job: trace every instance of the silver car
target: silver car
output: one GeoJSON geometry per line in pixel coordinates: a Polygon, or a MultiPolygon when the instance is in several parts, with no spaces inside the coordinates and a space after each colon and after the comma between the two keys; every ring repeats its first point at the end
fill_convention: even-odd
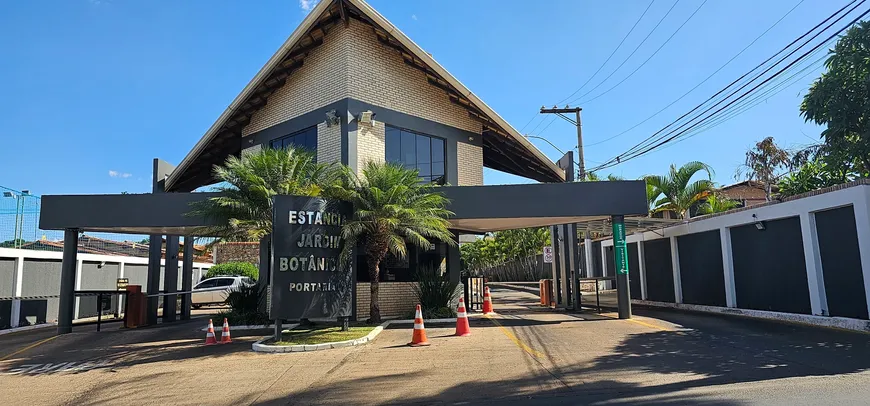
{"type": "Polygon", "coordinates": [[[193,308],[199,308],[205,305],[219,304],[224,305],[229,293],[243,286],[251,286],[257,283],[249,277],[239,276],[221,276],[207,279],[200,282],[193,288],[191,303],[193,308]]]}

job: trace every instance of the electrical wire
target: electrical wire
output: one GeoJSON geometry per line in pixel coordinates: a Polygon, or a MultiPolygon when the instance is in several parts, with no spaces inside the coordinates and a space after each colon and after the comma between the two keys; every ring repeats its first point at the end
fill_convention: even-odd
{"type": "Polygon", "coordinates": [[[774,23],[741,50],[703,80],[664,107],[638,123],[617,134],[600,141],[593,143],[584,145],[584,148],[602,144],[621,136],[647,122],[678,102],[702,85],[711,79],[715,75],[727,66],[776,26],[795,10],[799,6],[806,0],[801,0],[774,23]]]}
{"type": "Polygon", "coordinates": [[[614,75],[640,48],[650,37],[678,4],[680,0],[676,0],[672,6],[647,35],[628,56],[621,62],[619,66],[600,82],[595,86],[591,89],[575,99],[576,100],[581,99],[592,92],[598,88],[614,75]]]}
{"type": "Polygon", "coordinates": [[[652,0],[646,8],[641,15],[635,22],[629,31],[625,35],[617,46],[606,59],[590,77],[576,90],[568,96],[563,99],[555,104],[559,105],[572,97],[585,87],[602,69],[611,59],[615,54],[621,47],[643,18],[654,3],[654,0],[652,0]]]}
{"type": "MultiPolygon", "coordinates": [[[[610,92],[618,87],[623,83],[630,78],[654,57],[665,45],[669,43],[672,38],[695,16],[706,3],[708,0],[704,0],[686,20],[662,43],[649,57],[628,75],[616,84],[605,91],[589,99],[580,102],[581,105],[591,102],[610,92]]],[[[580,98],[573,100],[568,104],[575,104],[580,98]]]]}
{"type": "MultiPolygon", "coordinates": [[[[779,52],[737,80],[728,85],[706,101],[664,128],[630,149],[607,162],[606,165],[611,166],[644,154],[688,132],[721,111],[750,94],[764,84],[775,78],[789,68],[826,43],[870,11],[866,11],[846,26],[842,28],[825,40],[773,75],[711,114],[692,125],[688,128],[670,137],[664,138],[674,133],[725,101],[792,55],[865,2],[861,2],[794,50],[748,82],[712,106],[697,115],[687,122],[654,140],[654,137],[704,105],[714,97],[722,93],[746,76],[766,63],[781,52],[779,52]]],[[[808,35],[817,28],[838,14],[857,0],[854,0],[833,14],[821,23],[788,45],[784,50],[808,35]]]]}

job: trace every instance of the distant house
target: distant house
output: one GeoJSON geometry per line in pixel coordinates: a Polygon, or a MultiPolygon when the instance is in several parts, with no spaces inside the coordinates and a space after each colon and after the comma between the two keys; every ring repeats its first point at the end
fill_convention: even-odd
{"type": "MultiPolygon", "coordinates": [[[[765,194],[764,183],[757,181],[747,180],[745,181],[725,186],[720,189],[720,194],[725,197],[740,202],[742,207],[747,207],[767,202],[765,194]]],[[[774,184],[772,189],[774,193],[778,192],[778,187],[774,184]]]]}
{"type": "MultiPolygon", "coordinates": [[[[83,233],[79,238],[78,245],[78,253],[121,256],[144,257],[148,257],[149,249],[149,244],[144,244],[136,242],[111,240],[94,237],[83,233]]],[[[52,241],[43,239],[22,244],[20,248],[25,249],[43,251],[55,251],[59,252],[63,251],[63,241],[52,241]]],[[[202,245],[194,245],[194,262],[211,262],[212,259],[206,246],[202,245]]],[[[180,242],[179,259],[183,259],[183,249],[184,243],[180,242]]],[[[165,246],[162,250],[161,258],[165,258],[165,246]]]]}

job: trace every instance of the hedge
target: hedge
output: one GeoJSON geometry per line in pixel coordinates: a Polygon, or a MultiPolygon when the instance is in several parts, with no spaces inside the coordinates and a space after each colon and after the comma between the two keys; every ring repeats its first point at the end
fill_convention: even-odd
{"type": "Polygon", "coordinates": [[[247,276],[257,281],[259,272],[257,267],[251,263],[243,262],[226,262],[228,263],[218,264],[210,268],[206,273],[205,278],[209,278],[219,276],[247,276]]]}

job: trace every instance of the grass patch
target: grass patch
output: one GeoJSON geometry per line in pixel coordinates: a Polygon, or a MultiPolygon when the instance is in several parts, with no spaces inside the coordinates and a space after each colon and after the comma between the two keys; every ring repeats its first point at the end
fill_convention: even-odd
{"type": "Polygon", "coordinates": [[[348,331],[341,331],[341,326],[329,325],[317,325],[313,326],[299,327],[282,332],[282,341],[272,343],[276,345],[309,345],[351,340],[364,337],[370,333],[376,326],[359,325],[351,325],[348,331]]]}

